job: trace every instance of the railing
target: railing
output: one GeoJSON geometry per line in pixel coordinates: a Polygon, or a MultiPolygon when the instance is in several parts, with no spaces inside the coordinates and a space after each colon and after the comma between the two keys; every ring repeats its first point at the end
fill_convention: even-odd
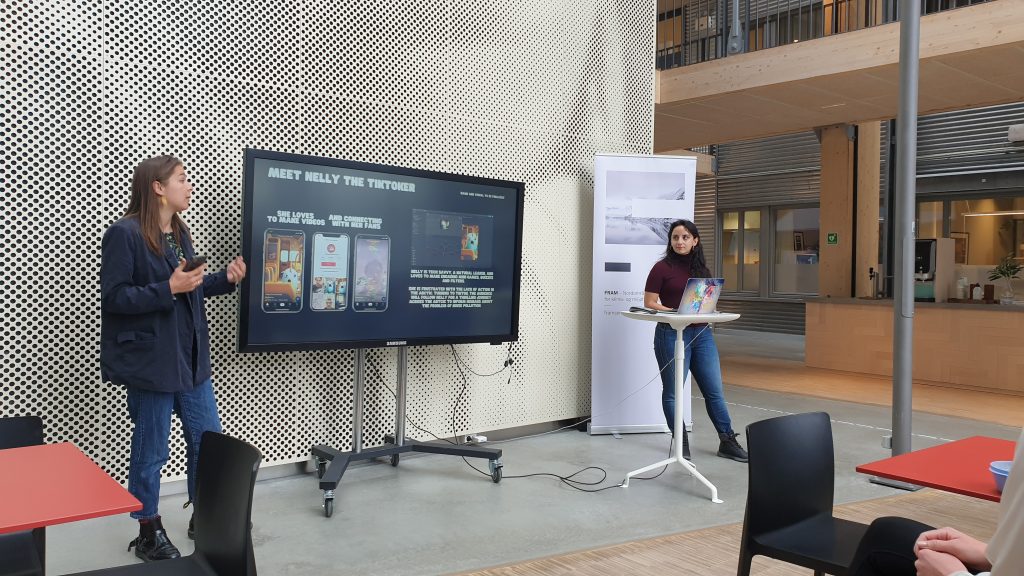
{"type": "MultiPolygon", "coordinates": [[[[898,20],[897,0],[738,0],[739,15],[733,53],[749,52],[894,22],[898,20]]],[[[733,10],[734,0],[658,0],[656,68],[660,70],[689,65],[725,57],[730,53],[728,42],[734,19],[733,10]]],[[[985,2],[990,0],[920,0],[923,15],[985,2]]]]}
{"type": "Polygon", "coordinates": [[[732,0],[658,0],[657,55],[657,69],[673,68],[724,57],[726,52],[727,23],[724,18],[727,3],[732,0]]]}

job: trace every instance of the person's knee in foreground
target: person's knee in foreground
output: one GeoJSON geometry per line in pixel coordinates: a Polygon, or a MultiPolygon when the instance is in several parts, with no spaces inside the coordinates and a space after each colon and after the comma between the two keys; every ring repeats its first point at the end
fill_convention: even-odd
{"type": "Polygon", "coordinates": [[[127,387],[127,408],[133,424],[128,490],[142,502],[142,509],[130,515],[139,521],[139,536],[128,545],[145,562],[180,557],[180,553],[165,533],[158,510],[161,469],[168,459],[168,441],[172,414],[179,415],[187,447],[187,467],[189,502],[194,498],[196,466],[203,432],[221,430],[211,379],[209,334],[203,298],[232,292],[247,270],[241,257],[234,258],[223,271],[205,275],[205,264],[186,271],[186,263],[196,258],[189,233],[179,214],[188,208],[193,189],[180,160],[167,155],[144,160],[134,171],[131,198],[125,215],[109,227],[103,236],[101,274],[101,371],[104,380],[127,387]]]}
{"type": "MultiPolygon", "coordinates": [[[[668,243],[664,257],[652,267],[645,285],[644,306],[655,310],[672,311],[678,309],[687,281],[691,278],[710,277],[696,225],[688,220],[677,220],[670,225],[668,243]]],[[[748,455],[737,440],[724,399],[718,353],[713,336],[707,324],[694,324],[684,329],[684,344],[687,348],[683,374],[691,373],[705,398],[706,410],[719,435],[720,443],[717,456],[747,463],[748,455]]],[[[674,358],[676,331],[666,323],[659,323],[655,331],[654,346],[663,385],[662,403],[665,416],[670,430],[674,435],[675,393],[675,371],[671,364],[674,358]]],[[[682,435],[685,457],[689,457],[688,437],[684,428],[682,435]]]]}
{"type": "Polygon", "coordinates": [[[993,565],[986,555],[987,544],[950,527],[936,529],[912,520],[896,517],[881,517],[872,522],[858,550],[859,559],[855,559],[852,573],[856,576],[969,576],[976,574],[1021,574],[1017,571],[986,572],[993,569],[993,565]]]}

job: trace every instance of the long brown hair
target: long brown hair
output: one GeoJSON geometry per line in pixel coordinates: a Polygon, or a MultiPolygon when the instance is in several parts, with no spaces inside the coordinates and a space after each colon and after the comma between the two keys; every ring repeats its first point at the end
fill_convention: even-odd
{"type": "Polygon", "coordinates": [[[663,258],[671,265],[681,266],[684,262],[689,262],[689,273],[691,277],[703,278],[712,276],[707,265],[700,240],[700,235],[696,226],[691,220],[681,219],[671,223],[668,228],[668,240],[665,254],[663,258]],[[692,249],[687,258],[678,254],[673,250],[671,236],[674,229],[682,225],[698,242],[692,249]]]}
{"type": "MultiPolygon", "coordinates": [[[[149,158],[141,162],[134,170],[132,182],[132,192],[129,204],[124,216],[138,218],[141,233],[151,251],[158,255],[163,255],[165,245],[163,233],[160,227],[160,204],[158,196],[153,192],[152,186],[154,182],[167,182],[177,167],[183,165],[182,161],[171,155],[162,155],[149,158]]],[[[187,227],[178,214],[174,214],[171,223],[171,229],[179,246],[182,246],[182,238],[188,236],[187,227]]]]}

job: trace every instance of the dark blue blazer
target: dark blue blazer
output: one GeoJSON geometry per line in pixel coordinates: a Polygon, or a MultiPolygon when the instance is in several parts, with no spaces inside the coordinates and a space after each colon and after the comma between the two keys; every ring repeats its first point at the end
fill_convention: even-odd
{"type": "MultiPolygon", "coordinates": [[[[227,281],[226,270],[206,275],[200,287],[189,293],[171,295],[169,279],[178,262],[176,254],[165,242],[164,254],[156,255],[150,250],[141,233],[137,217],[126,217],[117,221],[106,230],[102,239],[101,288],[101,373],[104,381],[160,392],[188,392],[211,377],[209,333],[203,298],[232,292],[236,286],[227,281]]],[[[182,238],[182,249],[187,260],[195,256],[189,238],[182,238]]]]}

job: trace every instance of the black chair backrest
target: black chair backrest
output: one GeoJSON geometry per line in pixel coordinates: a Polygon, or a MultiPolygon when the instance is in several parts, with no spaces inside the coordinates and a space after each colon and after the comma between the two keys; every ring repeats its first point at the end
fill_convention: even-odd
{"type": "Polygon", "coordinates": [[[44,443],[44,432],[42,419],[37,416],[0,417],[0,449],[6,449],[40,445],[44,443]]]}
{"type": "Polygon", "coordinates": [[[262,457],[256,448],[245,442],[220,433],[205,432],[202,437],[199,457],[194,519],[196,535],[195,549],[197,554],[201,554],[217,574],[245,575],[250,573],[251,539],[250,526],[253,494],[257,473],[262,457]]]}
{"type": "Polygon", "coordinates": [[[831,423],[827,413],[818,412],[784,416],[760,421],[747,426],[749,484],[744,527],[752,537],[822,514],[831,516],[834,496],[834,456],[831,423]]]}

